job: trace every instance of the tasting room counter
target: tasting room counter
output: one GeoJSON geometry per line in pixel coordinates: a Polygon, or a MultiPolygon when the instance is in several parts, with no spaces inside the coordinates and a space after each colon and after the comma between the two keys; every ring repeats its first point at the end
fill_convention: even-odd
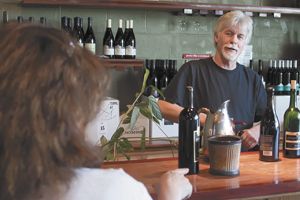
{"type": "MultiPolygon", "coordinates": [[[[300,199],[300,159],[293,159],[283,158],[281,153],[279,162],[265,162],[259,161],[259,157],[258,152],[246,152],[241,154],[240,161],[240,175],[233,177],[211,175],[209,172],[209,164],[202,159],[200,161],[200,173],[196,175],[189,175],[187,176],[193,186],[193,193],[190,199],[212,200],[225,199],[277,199],[300,199]]],[[[129,174],[139,181],[145,184],[154,199],[156,199],[155,186],[159,181],[159,177],[165,172],[177,168],[178,162],[177,158],[156,158],[154,159],[149,159],[129,161],[106,162],[102,166],[102,168],[122,168],[129,174]]]]}

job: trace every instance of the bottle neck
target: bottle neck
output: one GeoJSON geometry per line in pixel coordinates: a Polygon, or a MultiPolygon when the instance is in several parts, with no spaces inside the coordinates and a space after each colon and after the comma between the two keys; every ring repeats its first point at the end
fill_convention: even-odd
{"type": "Polygon", "coordinates": [[[296,90],[295,89],[291,89],[290,92],[290,103],[289,107],[291,108],[295,108],[297,103],[296,94],[296,90]]]}
{"type": "Polygon", "coordinates": [[[90,18],[88,18],[88,28],[92,27],[92,19],[90,18]]]}
{"type": "Polygon", "coordinates": [[[193,99],[193,90],[189,90],[189,106],[190,108],[194,108],[193,99]]]}

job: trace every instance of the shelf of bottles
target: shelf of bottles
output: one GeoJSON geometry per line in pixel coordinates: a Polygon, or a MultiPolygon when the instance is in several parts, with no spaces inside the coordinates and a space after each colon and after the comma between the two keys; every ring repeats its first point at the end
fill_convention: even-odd
{"type": "Polygon", "coordinates": [[[101,0],[103,1],[95,0],[59,0],[23,0],[22,4],[27,6],[32,5],[67,6],[87,7],[110,8],[127,8],[148,9],[152,9],[173,11],[177,11],[182,9],[201,10],[224,10],[222,11],[238,10],[261,13],[261,12],[268,13],[273,13],[296,14],[300,14],[300,8],[288,7],[261,6],[252,5],[232,4],[213,4],[193,2],[167,1],[156,1],[124,0],[101,0]]]}
{"type": "MultiPolygon", "coordinates": [[[[296,60],[270,60],[266,71],[265,67],[263,65],[263,61],[259,59],[258,64],[257,71],[260,76],[261,76],[263,81],[264,81],[266,86],[270,86],[274,87],[275,93],[275,95],[288,95],[290,94],[291,80],[296,80],[296,89],[298,90],[300,89],[299,85],[300,75],[298,65],[298,61],[296,60]]],[[[250,64],[250,68],[252,64],[252,62],[251,61],[250,64]]]]}

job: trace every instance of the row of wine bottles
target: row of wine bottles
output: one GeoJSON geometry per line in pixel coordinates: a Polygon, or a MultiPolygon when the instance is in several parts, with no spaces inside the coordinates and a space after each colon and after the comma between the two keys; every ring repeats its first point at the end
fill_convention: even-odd
{"type": "MultiPolygon", "coordinates": [[[[259,60],[258,69],[258,74],[260,75],[267,86],[273,86],[275,90],[275,94],[278,95],[289,95],[290,91],[290,81],[292,80],[296,80],[296,87],[299,88],[299,86],[300,74],[298,69],[297,60],[271,60],[269,61],[269,65],[267,70],[265,74],[264,72],[265,72],[262,60],[259,60]]],[[[251,67],[251,63],[250,61],[250,65],[251,67]]]]}
{"type": "Polygon", "coordinates": [[[146,84],[146,89],[144,93],[144,95],[148,96],[152,95],[156,98],[160,97],[160,93],[156,90],[158,89],[163,92],[175,75],[177,73],[176,60],[171,60],[155,59],[157,60],[152,59],[148,59],[146,60],[145,61],[145,68],[147,68],[150,72],[146,84]],[[150,86],[155,86],[153,87],[150,86]]]}
{"type": "MultiPolygon", "coordinates": [[[[103,39],[103,55],[109,58],[124,59],[122,58],[132,59],[136,59],[136,41],[133,29],[133,20],[126,20],[126,27],[123,34],[123,21],[121,18],[119,21],[119,25],[115,38],[111,29],[112,25],[112,19],[107,19],[107,25],[103,39]]],[[[75,37],[80,45],[88,49],[95,54],[96,52],[96,38],[93,30],[92,19],[91,17],[88,17],[88,23],[86,32],[84,34],[83,25],[83,19],[80,17],[74,17],[74,24],[72,29],[72,19],[69,17],[61,17],[61,29],[67,32],[74,37],[75,37]]]]}
{"type": "Polygon", "coordinates": [[[134,59],[136,58],[136,40],[135,35],[133,29],[133,20],[126,20],[126,26],[124,32],[123,31],[123,20],[119,18],[119,23],[115,38],[112,31],[112,21],[113,20],[109,19],[107,21],[107,25],[105,33],[103,40],[103,47],[104,55],[108,57],[108,58],[112,58],[123,59],[123,58],[134,59]]]}
{"type": "MultiPolygon", "coordinates": [[[[260,128],[259,153],[260,160],[265,161],[278,161],[279,159],[280,130],[280,126],[278,118],[276,112],[274,102],[274,87],[270,86],[267,89],[267,108],[261,122],[260,128]]],[[[283,137],[283,156],[289,158],[300,158],[300,112],[296,105],[297,98],[296,91],[296,80],[291,80],[290,97],[290,103],[288,108],[285,112],[284,116],[283,129],[284,132],[283,137]]]]}
{"type": "MultiPolygon", "coordinates": [[[[35,21],[34,17],[30,16],[26,19],[25,20],[23,16],[17,16],[16,19],[18,23],[28,22],[30,23],[34,23],[35,21]]],[[[7,23],[9,20],[8,14],[7,11],[3,11],[3,24],[7,23]]],[[[46,25],[46,17],[40,17],[39,19],[39,23],[43,25],[46,25]]]]}

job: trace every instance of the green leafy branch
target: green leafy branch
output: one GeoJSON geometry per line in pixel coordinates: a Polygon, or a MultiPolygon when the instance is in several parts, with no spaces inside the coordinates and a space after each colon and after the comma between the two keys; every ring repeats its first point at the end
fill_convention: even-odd
{"type": "MultiPolygon", "coordinates": [[[[118,154],[125,156],[129,161],[130,157],[126,154],[134,149],[132,145],[127,138],[122,137],[125,130],[121,125],[129,124],[130,129],[133,129],[135,125],[140,114],[144,115],[148,119],[155,122],[155,123],[159,124],[159,120],[162,120],[162,116],[159,107],[155,98],[151,94],[149,97],[143,96],[144,91],[149,87],[153,90],[157,90],[163,98],[163,93],[157,88],[151,85],[147,87],[147,83],[146,83],[150,73],[148,69],[146,69],[143,79],[143,83],[140,91],[137,95],[133,103],[129,106],[127,111],[122,115],[117,129],[112,136],[109,141],[105,136],[100,137],[100,142],[101,148],[106,160],[116,160],[118,154]]],[[[145,139],[146,141],[145,133],[145,129],[143,129],[141,137],[141,142],[140,146],[142,150],[145,149],[145,139]]]]}

